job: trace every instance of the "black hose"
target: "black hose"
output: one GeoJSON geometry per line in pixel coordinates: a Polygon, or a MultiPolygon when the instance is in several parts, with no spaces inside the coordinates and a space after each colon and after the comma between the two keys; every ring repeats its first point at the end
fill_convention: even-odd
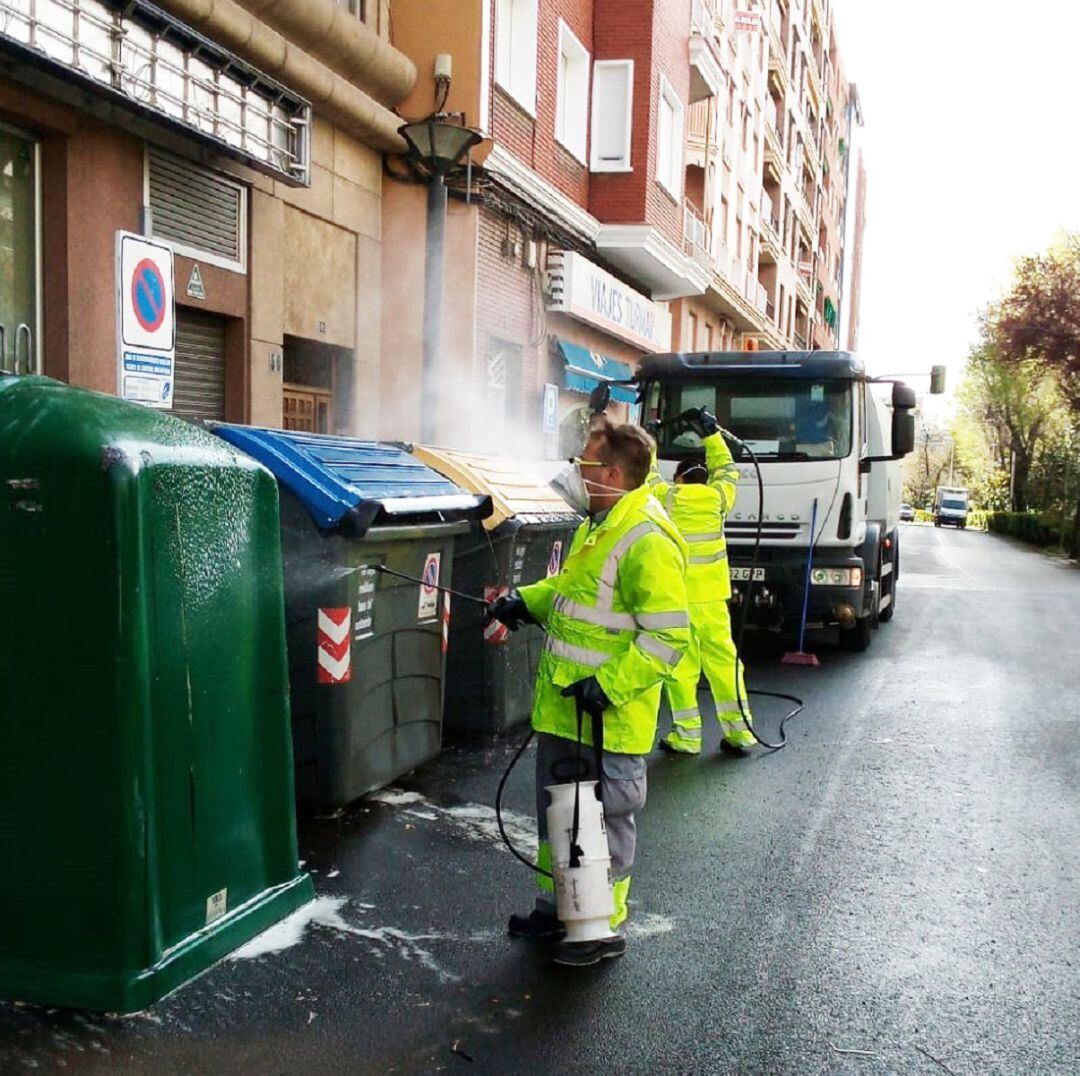
{"type": "Polygon", "coordinates": [[[502,817],[502,799],[505,787],[514,768],[522,755],[531,742],[535,732],[531,728],[528,734],[512,758],[499,783],[495,799],[495,810],[498,829],[503,842],[512,854],[522,863],[535,872],[549,878],[553,878],[553,873],[532,862],[516,849],[511,841],[505,829],[502,817]]]}
{"type": "Polygon", "coordinates": [[[755,570],[757,566],[763,532],[764,486],[759,463],[752,449],[743,441],[732,434],[727,435],[748,454],[755,469],[758,491],[757,525],[748,578],[746,594],[742,606],[740,621],[737,637],[733,639],[736,655],[735,681],[736,699],[744,725],[758,744],[770,751],[777,751],[787,747],[786,724],[804,710],[804,702],[795,695],[760,690],[748,690],[747,695],[779,699],[795,703],[795,707],[782,718],[779,725],[780,740],[776,743],[769,742],[760,736],[753,726],[741,688],[742,647],[753,590],[755,570]]]}

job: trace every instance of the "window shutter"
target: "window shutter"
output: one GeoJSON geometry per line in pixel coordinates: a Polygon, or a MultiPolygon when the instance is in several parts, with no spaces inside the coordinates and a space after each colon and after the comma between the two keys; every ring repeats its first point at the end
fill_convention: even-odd
{"type": "Polygon", "coordinates": [[[631,169],[631,153],[630,142],[632,110],[633,61],[596,61],[593,71],[592,139],[592,158],[591,167],[593,171],[619,171],[631,169]]]}
{"type": "Polygon", "coordinates": [[[242,265],[244,261],[242,215],[244,208],[243,188],[192,162],[150,148],[148,152],[149,202],[153,218],[153,234],[188,248],[195,255],[208,255],[222,262],[242,265]]]}

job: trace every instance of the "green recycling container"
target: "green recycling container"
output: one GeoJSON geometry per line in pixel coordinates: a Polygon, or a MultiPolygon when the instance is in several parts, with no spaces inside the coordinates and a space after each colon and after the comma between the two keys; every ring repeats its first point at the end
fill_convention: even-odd
{"type": "Polygon", "coordinates": [[[0,698],[0,998],[121,1013],[143,1009],[311,898],[311,881],[298,869],[276,484],[269,473],[203,430],[152,410],[34,376],[0,380],[0,698]]]}
{"type": "MultiPolygon", "coordinates": [[[[485,596],[489,601],[513,589],[557,574],[581,519],[559,495],[515,461],[442,448],[413,446],[413,455],[466,490],[492,496],[493,513],[455,541],[454,568],[456,589],[485,596]]],[[[512,633],[496,622],[484,625],[485,611],[475,604],[454,597],[452,604],[444,721],[447,731],[467,737],[505,731],[530,719],[537,669],[545,635],[538,626],[524,626],[512,633]]]]}
{"type": "Polygon", "coordinates": [[[270,468],[281,483],[281,516],[297,794],[303,805],[337,807],[386,784],[438,755],[441,750],[445,663],[450,609],[442,592],[413,580],[453,586],[454,542],[468,532],[470,523],[491,513],[491,498],[469,494],[417,461],[401,446],[305,432],[258,429],[221,424],[214,431],[270,468]]]}

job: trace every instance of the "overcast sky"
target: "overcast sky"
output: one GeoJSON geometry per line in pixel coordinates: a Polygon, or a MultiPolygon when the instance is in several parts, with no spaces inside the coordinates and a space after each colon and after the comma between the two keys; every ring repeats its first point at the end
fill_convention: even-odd
{"type": "Polygon", "coordinates": [[[1073,0],[939,0],[931,4],[900,6],[877,0],[833,0],[838,41],[847,77],[859,86],[866,124],[860,135],[869,178],[859,350],[874,373],[905,373],[945,361],[953,389],[974,336],[976,311],[1006,286],[1013,258],[1046,247],[1060,228],[1080,229],[1080,147],[1075,116],[1080,72],[1080,5],[1073,0]]]}

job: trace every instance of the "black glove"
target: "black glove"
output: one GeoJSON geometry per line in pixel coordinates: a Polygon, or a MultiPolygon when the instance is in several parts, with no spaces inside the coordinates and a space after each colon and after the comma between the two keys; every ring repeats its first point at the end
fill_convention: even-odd
{"type": "Polygon", "coordinates": [[[601,716],[604,710],[611,706],[611,701],[603,690],[595,676],[589,676],[564,688],[561,693],[563,697],[575,697],[579,700],[582,710],[592,716],[601,716]]]}
{"type": "Polygon", "coordinates": [[[686,427],[696,433],[699,437],[704,438],[718,432],[720,428],[716,419],[704,406],[687,410],[679,417],[686,422],[686,427]]]}
{"type": "Polygon", "coordinates": [[[535,620],[530,613],[524,600],[516,590],[498,598],[488,606],[485,618],[485,626],[496,619],[512,631],[516,631],[522,624],[536,624],[535,620]]]}

